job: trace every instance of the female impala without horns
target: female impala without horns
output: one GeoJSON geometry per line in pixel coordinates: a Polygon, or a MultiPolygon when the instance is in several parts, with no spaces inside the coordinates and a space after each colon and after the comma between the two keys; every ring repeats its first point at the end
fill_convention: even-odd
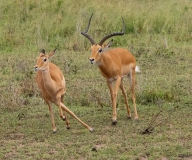
{"type": "Polygon", "coordinates": [[[123,25],[122,32],[118,32],[110,34],[106,36],[97,44],[95,42],[87,33],[89,29],[90,24],[93,14],[92,14],[89,20],[88,26],[87,27],[85,31],[80,33],[84,36],[91,42],[91,55],[89,59],[91,64],[96,64],[99,68],[101,73],[106,80],[108,86],[110,91],[112,103],[113,112],[112,121],[112,125],[116,125],[117,121],[116,106],[116,101],[119,87],[121,89],[125,99],[128,116],[128,118],[131,118],[131,114],[126,92],[123,85],[123,78],[125,77],[129,77],[132,95],[132,99],[134,107],[134,119],[138,119],[137,109],[136,108],[135,87],[135,71],[139,72],[139,68],[136,65],[136,61],[134,57],[130,52],[125,49],[121,48],[116,48],[109,50],[105,50],[111,45],[110,41],[107,45],[103,45],[104,42],[109,38],[113,36],[124,35],[125,27],[124,19],[122,18],[123,25]]]}
{"type": "Polygon", "coordinates": [[[56,48],[54,51],[48,54],[45,54],[45,50],[42,50],[37,60],[37,62],[35,67],[36,75],[36,81],[39,89],[43,98],[47,104],[49,108],[49,110],[51,117],[52,126],[53,132],[56,132],[56,128],[54,120],[54,117],[51,106],[51,102],[56,104],[59,108],[59,112],[61,119],[66,121],[67,129],[69,129],[69,123],[67,118],[66,113],[67,112],[76,119],[92,133],[93,129],[83,122],[71,111],[64,105],[63,101],[64,95],[66,91],[65,80],[63,75],[60,69],[54,64],[50,62],[49,63],[49,58],[51,58],[55,53],[56,48]]]}

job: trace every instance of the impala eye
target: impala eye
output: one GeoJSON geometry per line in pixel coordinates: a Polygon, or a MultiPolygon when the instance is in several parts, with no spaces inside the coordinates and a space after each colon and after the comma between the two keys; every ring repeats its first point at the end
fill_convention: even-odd
{"type": "Polygon", "coordinates": [[[45,58],[42,60],[45,62],[48,60],[45,58]]]}
{"type": "Polygon", "coordinates": [[[101,53],[102,52],[102,48],[101,47],[98,51],[98,53],[101,53]]]}

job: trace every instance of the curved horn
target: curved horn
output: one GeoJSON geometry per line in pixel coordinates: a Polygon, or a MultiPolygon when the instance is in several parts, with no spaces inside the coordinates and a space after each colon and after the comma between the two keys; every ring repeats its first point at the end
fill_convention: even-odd
{"type": "Polygon", "coordinates": [[[116,32],[108,35],[102,39],[99,43],[99,44],[101,47],[103,43],[109,38],[113,36],[124,35],[125,27],[125,23],[123,18],[122,16],[123,28],[122,26],[122,31],[120,32],[116,32]]]}
{"type": "Polygon", "coordinates": [[[52,51],[54,52],[58,49],[56,48],[52,51]]]}
{"type": "Polygon", "coordinates": [[[89,39],[92,45],[96,43],[95,42],[87,33],[88,32],[91,21],[93,14],[92,14],[89,20],[88,26],[87,27],[85,31],[80,33],[85,36],[85,37],[89,39]]]}

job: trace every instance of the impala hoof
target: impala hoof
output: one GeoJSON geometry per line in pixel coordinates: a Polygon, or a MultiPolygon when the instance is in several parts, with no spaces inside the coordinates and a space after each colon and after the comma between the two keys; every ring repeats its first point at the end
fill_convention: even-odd
{"type": "Polygon", "coordinates": [[[131,116],[127,116],[128,121],[129,120],[133,118],[131,116]]]}
{"type": "Polygon", "coordinates": [[[95,131],[93,130],[95,129],[91,128],[89,130],[91,133],[95,131]]]}
{"type": "Polygon", "coordinates": [[[67,117],[63,116],[60,118],[64,121],[67,119],[65,118],[67,117]]]}
{"type": "Polygon", "coordinates": [[[56,130],[58,129],[53,129],[53,133],[56,133],[56,130]]]}
{"type": "Polygon", "coordinates": [[[67,126],[68,131],[70,128],[70,126],[67,126]]]}
{"type": "Polygon", "coordinates": [[[112,125],[116,125],[117,123],[117,121],[113,121],[112,124],[112,125]]]}

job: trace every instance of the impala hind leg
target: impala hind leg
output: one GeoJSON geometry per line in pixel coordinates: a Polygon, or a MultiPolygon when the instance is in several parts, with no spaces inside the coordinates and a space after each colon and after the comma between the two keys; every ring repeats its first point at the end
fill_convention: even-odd
{"type": "Polygon", "coordinates": [[[65,110],[67,112],[73,117],[77,120],[86,128],[91,132],[93,132],[93,128],[92,128],[82,121],[81,120],[80,118],[79,118],[70,110],[62,103],[60,103],[60,105],[64,111],[65,110]]]}
{"type": "Polygon", "coordinates": [[[52,109],[50,102],[51,101],[46,100],[45,101],[47,104],[49,108],[49,110],[51,117],[52,129],[54,133],[55,133],[57,129],[56,128],[55,124],[54,117],[52,109]]]}
{"type": "Polygon", "coordinates": [[[130,108],[128,102],[127,94],[125,89],[124,88],[123,84],[123,80],[121,80],[120,88],[122,91],[125,101],[127,110],[128,117],[130,120],[131,116],[131,113],[130,108]]]}
{"type": "Polygon", "coordinates": [[[136,103],[135,88],[135,70],[132,69],[132,72],[130,74],[130,83],[132,95],[132,100],[134,107],[134,117],[136,121],[138,118],[138,116],[136,107],[136,103]]]}

